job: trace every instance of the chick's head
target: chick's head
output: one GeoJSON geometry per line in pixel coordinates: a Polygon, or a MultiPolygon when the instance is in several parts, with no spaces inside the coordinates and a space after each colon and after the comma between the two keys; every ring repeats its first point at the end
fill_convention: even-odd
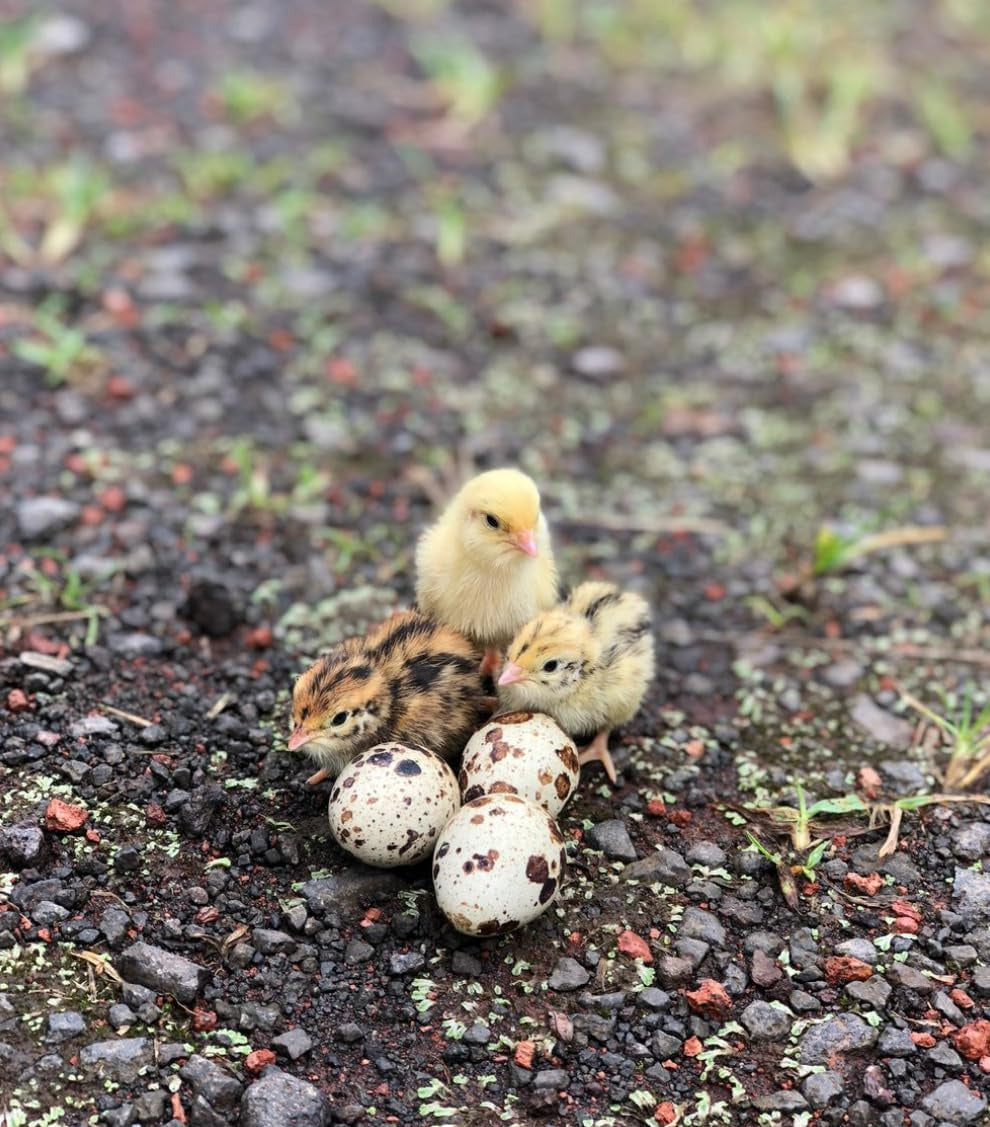
{"type": "Polygon", "coordinates": [[[456,511],[465,548],[473,555],[499,566],[525,557],[536,557],[541,552],[537,537],[541,520],[539,492],[533,480],[520,471],[512,469],[497,469],[478,475],[462,488],[457,499],[456,511]]]}
{"type": "Polygon", "coordinates": [[[579,686],[583,677],[599,656],[599,646],[586,619],[558,608],[537,617],[520,631],[508,649],[507,660],[498,680],[498,685],[515,705],[536,708],[549,708],[555,700],[573,693],[579,686]]]}
{"type": "Polygon", "coordinates": [[[301,750],[315,759],[324,767],[339,770],[356,754],[377,742],[379,733],[384,732],[388,710],[386,706],[387,687],[381,674],[364,659],[360,650],[345,643],[301,674],[293,687],[292,708],[292,731],[288,741],[289,751],[301,750]]]}

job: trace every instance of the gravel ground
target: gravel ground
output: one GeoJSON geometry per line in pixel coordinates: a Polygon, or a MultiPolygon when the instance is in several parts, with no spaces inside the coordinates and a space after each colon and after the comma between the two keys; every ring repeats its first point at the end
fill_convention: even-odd
{"type": "Polygon", "coordinates": [[[990,826],[983,774],[962,753],[988,697],[990,403],[986,19],[973,4],[906,2],[790,19],[787,4],[716,3],[707,22],[689,5],[334,2],[70,3],[58,9],[0,1],[0,483],[0,863],[0,1124],[316,1127],[327,1123],[868,1125],[916,1127],[986,1123],[990,1078],[990,826]],[[540,481],[565,580],[604,576],[642,591],[654,604],[659,672],[640,716],[614,740],[619,786],[590,768],[561,819],[570,863],[557,905],[522,933],[475,943],[455,934],[436,911],[427,868],[363,870],[335,847],[305,765],[285,749],[291,679],[321,649],[412,600],[411,549],[432,511],[421,480],[504,463],[519,464],[540,481]]]}

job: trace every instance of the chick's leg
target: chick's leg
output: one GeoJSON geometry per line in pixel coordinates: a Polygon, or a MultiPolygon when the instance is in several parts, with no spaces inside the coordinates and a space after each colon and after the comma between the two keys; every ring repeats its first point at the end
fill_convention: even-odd
{"type": "Polygon", "coordinates": [[[480,668],[480,672],[482,676],[494,676],[501,664],[501,653],[497,647],[487,647],[480,668]]]}
{"type": "Polygon", "coordinates": [[[596,736],[580,753],[578,762],[582,765],[598,761],[602,766],[609,780],[614,784],[617,778],[613,761],[608,749],[609,730],[602,730],[596,736]]]}
{"type": "Polygon", "coordinates": [[[331,772],[328,768],[322,768],[309,777],[306,781],[310,786],[316,786],[330,776],[331,772]]]}

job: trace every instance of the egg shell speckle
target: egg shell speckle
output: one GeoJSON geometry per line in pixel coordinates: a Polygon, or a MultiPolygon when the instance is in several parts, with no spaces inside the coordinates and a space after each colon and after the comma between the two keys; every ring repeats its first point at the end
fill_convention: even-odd
{"type": "Polygon", "coordinates": [[[458,778],[463,802],[468,802],[486,794],[516,794],[537,803],[555,817],[562,809],[577,787],[580,775],[579,757],[574,743],[551,717],[541,713],[517,711],[497,716],[473,735],[467,744],[458,778]]]}
{"type": "Polygon", "coordinates": [[[437,842],[432,870],[437,901],[442,912],[457,930],[467,935],[482,936],[509,932],[534,920],[554,902],[560,888],[566,862],[563,836],[553,819],[539,805],[512,794],[485,795],[464,805],[445,826],[437,842]]]}
{"type": "Polygon", "coordinates": [[[417,863],[429,856],[441,830],[459,808],[459,793],[456,778],[447,763],[433,752],[391,743],[377,746],[359,754],[348,764],[335,782],[328,805],[328,817],[332,834],[341,847],[365,863],[381,868],[417,863]]]}

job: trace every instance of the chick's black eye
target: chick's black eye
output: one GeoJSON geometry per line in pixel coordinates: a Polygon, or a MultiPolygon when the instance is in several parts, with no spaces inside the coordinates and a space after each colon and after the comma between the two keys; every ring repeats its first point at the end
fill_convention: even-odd
{"type": "Polygon", "coordinates": [[[334,726],[341,726],[346,720],[349,714],[345,711],[341,711],[334,715],[330,723],[334,726]]]}
{"type": "Polygon", "coordinates": [[[556,670],[558,666],[558,660],[549,660],[543,665],[543,670],[547,672],[552,672],[556,670]]]}
{"type": "Polygon", "coordinates": [[[500,527],[498,519],[493,514],[484,514],[486,522],[490,528],[496,529],[500,527]]]}

